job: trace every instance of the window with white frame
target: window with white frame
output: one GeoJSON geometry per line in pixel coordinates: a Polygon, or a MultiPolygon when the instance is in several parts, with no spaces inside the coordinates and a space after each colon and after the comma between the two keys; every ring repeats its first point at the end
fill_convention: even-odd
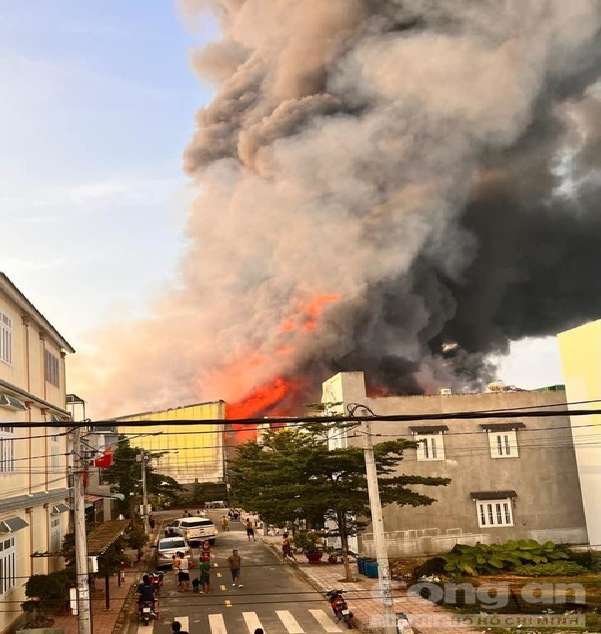
{"type": "Polygon", "coordinates": [[[485,528],[503,526],[513,526],[513,518],[511,498],[494,500],[478,500],[476,503],[477,509],[478,527],[485,528]]]}
{"type": "Polygon", "coordinates": [[[417,461],[445,460],[444,452],[443,434],[439,433],[434,433],[430,434],[415,434],[415,440],[419,443],[417,451],[417,461]]]}
{"type": "Polygon", "coordinates": [[[492,458],[509,458],[518,457],[517,435],[515,430],[509,430],[507,431],[490,431],[488,432],[491,455],[492,458]]]}
{"type": "Polygon", "coordinates": [[[50,521],[49,548],[51,553],[55,553],[61,551],[62,544],[61,525],[61,520],[60,515],[51,515],[50,521]]]}
{"type": "Polygon", "coordinates": [[[0,473],[10,473],[15,471],[15,443],[14,428],[10,426],[0,426],[0,473]]]}
{"type": "Polygon", "coordinates": [[[0,538],[0,596],[4,595],[12,588],[16,585],[16,570],[15,537],[9,537],[5,538],[0,538]]]}
{"type": "Polygon", "coordinates": [[[10,365],[12,364],[12,319],[2,312],[0,312],[0,361],[10,365]]]}

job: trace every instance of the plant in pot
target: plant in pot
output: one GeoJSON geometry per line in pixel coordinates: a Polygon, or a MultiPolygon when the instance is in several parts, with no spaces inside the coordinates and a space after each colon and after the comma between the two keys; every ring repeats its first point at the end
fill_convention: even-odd
{"type": "Polygon", "coordinates": [[[309,563],[316,564],[320,562],[324,553],[321,547],[322,539],[323,539],[321,534],[316,532],[302,531],[295,534],[293,541],[294,547],[301,549],[307,558],[309,563]]]}

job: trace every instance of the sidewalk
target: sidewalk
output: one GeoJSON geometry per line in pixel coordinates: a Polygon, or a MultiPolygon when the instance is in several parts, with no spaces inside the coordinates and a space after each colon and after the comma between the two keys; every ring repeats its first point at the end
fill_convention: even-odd
{"type": "MultiPolygon", "coordinates": [[[[356,562],[351,564],[351,570],[357,582],[344,582],[345,572],[343,564],[308,564],[301,560],[305,558],[301,556],[298,564],[292,564],[315,588],[323,593],[333,589],[341,589],[362,630],[366,632],[380,632],[382,627],[382,607],[377,579],[371,579],[358,574],[356,562]]],[[[392,581],[394,611],[407,614],[416,631],[422,634],[475,634],[483,631],[456,624],[445,627],[444,623],[452,613],[415,594],[406,594],[401,583],[392,581]]],[[[276,551],[281,558],[281,536],[266,536],[260,535],[264,542],[276,551]]]]}
{"type": "MultiPolygon", "coordinates": [[[[143,572],[153,569],[152,557],[154,552],[150,545],[155,543],[157,535],[155,530],[144,550],[144,556],[141,561],[134,561],[133,566],[125,568],[125,581],[119,585],[119,574],[109,576],[109,609],[106,608],[105,579],[100,577],[95,580],[95,590],[91,591],[92,633],[97,634],[127,634],[134,601],[135,589],[140,582],[143,572]]],[[[54,623],[52,627],[63,630],[64,634],[78,634],[78,617],[74,615],[67,615],[52,616],[54,623]]]]}

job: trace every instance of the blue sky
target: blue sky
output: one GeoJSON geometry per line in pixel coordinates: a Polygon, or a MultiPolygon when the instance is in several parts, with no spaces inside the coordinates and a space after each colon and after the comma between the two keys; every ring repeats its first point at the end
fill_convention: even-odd
{"type": "MultiPolygon", "coordinates": [[[[194,76],[187,62],[190,50],[217,36],[215,24],[207,17],[198,21],[193,32],[182,22],[175,0],[0,0],[0,221],[2,229],[0,267],[79,351],[86,348],[87,334],[102,325],[146,314],[155,292],[175,279],[178,262],[185,249],[183,228],[193,193],[182,170],[182,153],[193,132],[195,111],[211,98],[211,87],[194,76]]],[[[562,381],[555,339],[518,344],[498,374],[508,382],[530,387],[562,381]]]]}
{"type": "Polygon", "coordinates": [[[187,61],[191,48],[216,35],[215,26],[207,19],[198,23],[194,34],[183,25],[173,0],[105,0],[98,2],[75,0],[30,0],[23,2],[0,0],[0,74],[3,96],[0,102],[0,217],[5,237],[0,252],[1,268],[75,344],[85,339],[85,331],[114,318],[116,313],[129,317],[144,312],[153,290],[173,276],[183,245],[182,231],[191,194],[182,167],[182,153],[193,131],[195,111],[210,98],[210,88],[193,75],[187,61]]]}

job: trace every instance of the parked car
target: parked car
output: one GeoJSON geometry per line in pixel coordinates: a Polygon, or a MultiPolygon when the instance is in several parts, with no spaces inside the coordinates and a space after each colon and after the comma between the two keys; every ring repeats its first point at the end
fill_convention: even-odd
{"type": "Polygon", "coordinates": [[[208,539],[210,544],[214,546],[216,539],[216,528],[214,522],[208,518],[200,516],[192,516],[178,519],[173,521],[165,527],[165,536],[179,536],[185,538],[190,545],[196,545],[208,539]]]}
{"type": "Polygon", "coordinates": [[[187,541],[183,537],[177,536],[172,537],[167,537],[159,540],[156,546],[155,563],[155,567],[158,569],[164,567],[171,566],[173,563],[173,556],[180,552],[184,554],[185,558],[191,558],[191,550],[187,541]]]}

